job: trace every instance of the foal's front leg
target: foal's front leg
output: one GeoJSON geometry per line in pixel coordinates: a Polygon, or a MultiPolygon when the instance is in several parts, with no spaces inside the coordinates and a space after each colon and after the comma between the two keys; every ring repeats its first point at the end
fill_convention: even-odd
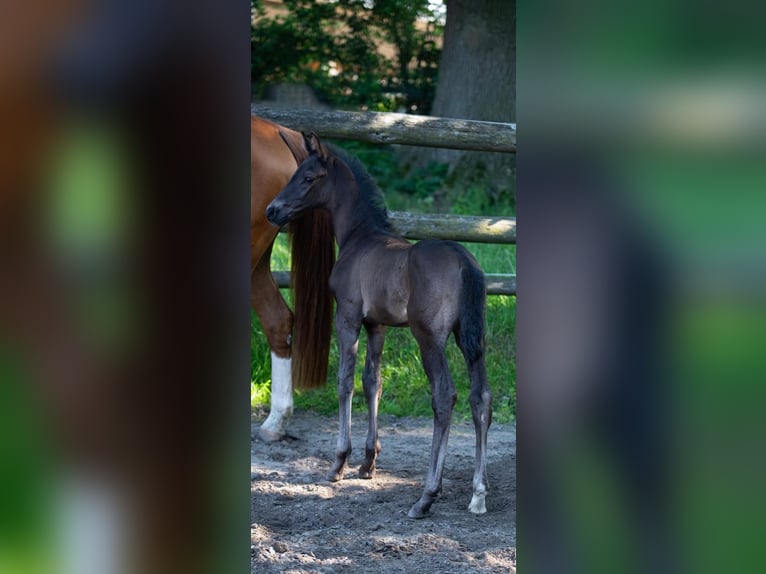
{"type": "Polygon", "coordinates": [[[363,379],[363,385],[365,396],[368,406],[368,430],[365,449],[365,460],[359,470],[359,478],[370,479],[375,475],[375,464],[377,456],[381,449],[378,439],[378,431],[377,424],[379,400],[382,392],[381,371],[381,358],[385,336],[385,325],[365,325],[367,334],[367,351],[363,379]]]}
{"type": "Polygon", "coordinates": [[[336,330],[340,357],[338,379],[339,419],[339,433],[334,464],[327,475],[327,479],[332,482],[336,482],[342,479],[351,450],[350,428],[352,399],[354,388],[354,373],[358,344],[358,338],[361,326],[361,319],[356,320],[354,315],[343,313],[339,306],[336,316],[336,330]]]}

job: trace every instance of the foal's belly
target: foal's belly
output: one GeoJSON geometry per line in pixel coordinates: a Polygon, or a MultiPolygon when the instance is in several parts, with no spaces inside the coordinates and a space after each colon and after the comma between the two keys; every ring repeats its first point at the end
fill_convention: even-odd
{"type": "Polygon", "coordinates": [[[391,326],[402,326],[407,325],[408,321],[407,308],[407,302],[392,304],[381,305],[365,299],[363,303],[363,317],[366,322],[391,326]]]}

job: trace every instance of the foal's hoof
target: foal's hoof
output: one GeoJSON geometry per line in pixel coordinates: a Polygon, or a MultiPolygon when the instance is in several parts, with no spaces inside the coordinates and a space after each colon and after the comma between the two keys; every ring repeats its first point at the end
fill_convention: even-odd
{"type": "Polygon", "coordinates": [[[341,481],[344,477],[345,466],[344,468],[337,469],[333,468],[327,473],[326,478],[329,482],[333,482],[333,483],[341,481]]]}
{"type": "Polygon", "coordinates": [[[358,475],[360,479],[371,479],[375,477],[376,471],[375,467],[368,469],[364,467],[360,467],[358,475]]]}
{"type": "Polygon", "coordinates": [[[267,443],[271,443],[276,442],[281,440],[285,437],[284,433],[278,433],[270,431],[261,427],[258,431],[258,437],[263,441],[267,443]]]}
{"type": "Polygon", "coordinates": [[[468,509],[471,513],[479,515],[487,512],[484,494],[473,494],[472,499],[468,507],[468,509]]]}
{"type": "Polygon", "coordinates": [[[326,478],[329,482],[338,482],[342,480],[343,478],[343,473],[341,472],[337,472],[331,471],[327,473],[326,478]]]}
{"type": "Polygon", "coordinates": [[[407,515],[410,519],[422,519],[430,515],[430,504],[423,504],[420,500],[412,506],[407,515]]]}

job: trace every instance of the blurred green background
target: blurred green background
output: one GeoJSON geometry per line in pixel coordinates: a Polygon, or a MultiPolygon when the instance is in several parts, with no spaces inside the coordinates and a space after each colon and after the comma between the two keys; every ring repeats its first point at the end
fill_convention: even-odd
{"type": "MultiPolygon", "coordinates": [[[[627,486],[606,446],[610,437],[585,435],[566,438],[577,446],[557,465],[556,490],[567,502],[568,535],[576,551],[570,571],[595,572],[755,572],[763,569],[764,510],[763,406],[766,359],[763,351],[766,338],[766,126],[763,103],[766,99],[766,49],[760,24],[765,12],[762,4],[751,2],[718,3],[670,2],[563,2],[546,0],[519,5],[518,99],[520,155],[525,153],[524,141],[536,140],[538,152],[583,149],[617,185],[644,222],[656,250],[670,260],[674,294],[661,349],[667,354],[669,376],[662,397],[669,409],[669,426],[663,438],[670,458],[657,464],[667,464],[669,507],[665,509],[671,530],[654,529],[657,543],[676,556],[653,555],[637,534],[627,486]]],[[[536,569],[521,553],[521,568],[536,569]]],[[[524,414],[523,380],[519,419],[524,414]]],[[[524,253],[523,221],[519,243],[524,253]]]]}

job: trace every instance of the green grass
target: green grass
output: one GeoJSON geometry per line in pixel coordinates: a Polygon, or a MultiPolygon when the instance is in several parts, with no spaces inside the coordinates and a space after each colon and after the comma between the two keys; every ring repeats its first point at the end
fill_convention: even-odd
{"type": "MultiPolygon", "coordinates": [[[[380,413],[400,416],[432,416],[429,383],[423,371],[417,344],[408,328],[388,328],[382,361],[383,394],[380,405],[380,413]]],[[[493,416],[496,421],[507,422],[515,419],[516,403],[515,324],[516,296],[487,296],[486,363],[489,382],[493,395],[493,416]]],[[[454,189],[445,194],[451,198],[463,196],[463,202],[451,201],[436,208],[426,193],[408,192],[402,182],[378,173],[378,182],[386,182],[386,203],[390,210],[404,209],[422,213],[441,211],[472,213],[478,215],[513,215],[513,205],[492,205],[489,212],[485,205],[470,212],[471,196],[477,194],[476,189],[468,189],[462,194],[454,189]]],[[[257,317],[252,313],[251,355],[251,405],[257,409],[269,409],[270,363],[268,346],[257,317]]],[[[338,349],[333,335],[327,386],[317,390],[296,392],[295,408],[324,414],[337,413],[337,385],[338,349]]],[[[487,273],[516,273],[516,246],[483,244],[465,244],[487,273]]],[[[471,416],[468,401],[469,387],[465,363],[452,337],[447,346],[448,360],[458,394],[454,417],[468,420],[471,416]]],[[[355,375],[354,412],[367,412],[362,388],[361,378],[366,352],[366,336],[362,329],[355,375]]],[[[289,254],[286,237],[279,235],[272,256],[272,269],[289,269],[289,254]]],[[[383,152],[384,169],[391,169],[389,157],[383,152]]],[[[283,294],[290,303],[290,292],[283,289],[283,294]]],[[[436,166],[434,178],[438,178],[441,167],[436,166]]],[[[434,180],[427,185],[439,187],[434,180]]]]}

